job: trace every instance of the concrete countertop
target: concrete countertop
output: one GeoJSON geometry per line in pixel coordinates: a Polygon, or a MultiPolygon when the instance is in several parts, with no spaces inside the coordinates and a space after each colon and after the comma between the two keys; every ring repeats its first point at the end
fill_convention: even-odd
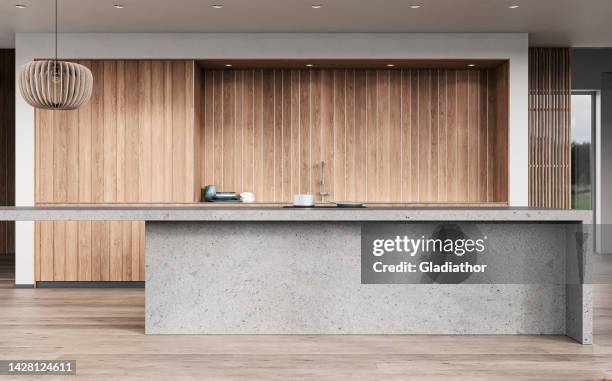
{"type": "Polygon", "coordinates": [[[68,206],[54,207],[46,206],[44,207],[0,207],[0,221],[91,220],[134,220],[157,221],[357,221],[512,221],[580,222],[590,225],[593,216],[591,211],[577,210],[523,208],[453,208],[373,207],[353,209],[343,209],[328,207],[302,209],[277,207],[219,207],[209,208],[194,206],[83,206],[68,206]]]}

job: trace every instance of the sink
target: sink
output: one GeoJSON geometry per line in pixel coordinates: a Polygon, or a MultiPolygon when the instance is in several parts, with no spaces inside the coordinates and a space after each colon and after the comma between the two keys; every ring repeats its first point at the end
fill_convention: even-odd
{"type": "Polygon", "coordinates": [[[357,209],[368,208],[364,205],[360,206],[339,206],[335,204],[319,205],[321,204],[310,207],[302,207],[298,206],[288,205],[283,206],[283,208],[300,209],[357,209]]]}

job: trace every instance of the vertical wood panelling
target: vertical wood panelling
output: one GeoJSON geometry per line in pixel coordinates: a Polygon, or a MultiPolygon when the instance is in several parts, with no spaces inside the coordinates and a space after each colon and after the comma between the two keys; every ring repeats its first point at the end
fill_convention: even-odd
{"type": "Polygon", "coordinates": [[[52,248],[53,252],[53,279],[59,281],[65,280],[65,272],[66,248],[67,244],[66,235],[66,229],[67,223],[62,221],[51,222],[53,227],[53,244],[52,248]]]}
{"type": "MultiPolygon", "coordinates": [[[[104,61],[104,69],[103,90],[105,95],[103,102],[104,111],[103,136],[103,168],[104,178],[103,185],[104,192],[103,200],[107,203],[113,202],[117,200],[117,105],[117,73],[116,69],[117,65],[117,61],[104,61]]],[[[68,128],[67,123],[63,128],[68,128]]],[[[53,201],[61,201],[56,198],[53,201]]],[[[150,115],[150,111],[146,114],[150,115]]]]}
{"type": "Polygon", "coordinates": [[[329,70],[324,72],[318,71],[311,72],[311,133],[310,148],[311,154],[310,177],[309,186],[310,192],[316,193],[320,191],[320,182],[323,175],[326,177],[326,187],[333,192],[333,181],[330,181],[332,169],[329,164],[333,165],[331,158],[333,154],[332,150],[333,140],[332,122],[331,118],[333,105],[333,83],[332,74],[329,70]],[[325,162],[324,172],[321,172],[321,162],[325,162]]]}
{"type": "Polygon", "coordinates": [[[84,281],[92,281],[92,221],[78,221],[78,248],[77,252],[78,270],[77,279],[84,281]]]}
{"type": "Polygon", "coordinates": [[[290,74],[291,78],[290,103],[291,103],[290,110],[291,116],[290,120],[291,140],[291,146],[289,160],[291,165],[290,174],[291,189],[290,194],[295,194],[300,193],[300,182],[301,164],[300,159],[301,155],[300,146],[300,127],[301,117],[300,113],[301,109],[300,104],[300,71],[296,70],[291,70],[290,74]]]}
{"type": "MultiPolygon", "coordinates": [[[[458,175],[459,169],[458,150],[458,120],[457,116],[458,94],[457,79],[458,73],[454,70],[446,70],[445,74],[446,86],[446,92],[445,96],[446,100],[447,122],[446,152],[448,159],[446,187],[447,185],[447,199],[450,201],[456,201],[459,199],[458,190],[458,175]]],[[[493,200],[496,198],[491,195],[487,200],[493,200]]]]}
{"type": "Polygon", "coordinates": [[[320,201],[321,161],[325,162],[325,190],[332,193],[327,200],[352,200],[374,202],[507,202],[507,94],[506,76],[507,64],[498,68],[481,70],[423,69],[377,70],[336,69],[308,70],[259,69],[255,70],[203,70],[202,135],[204,139],[201,168],[202,185],[213,184],[225,191],[254,191],[259,202],[290,201],[293,193],[313,193],[320,201]]]}
{"type": "MultiPolygon", "coordinates": [[[[15,108],[15,50],[0,50],[0,160],[1,165],[0,170],[0,206],[15,206],[15,200],[15,108]]],[[[14,253],[14,222],[0,221],[0,255],[8,253],[14,253]]]]}
{"type": "MultiPolygon", "coordinates": [[[[193,173],[193,183],[192,185],[195,199],[198,199],[200,194],[200,186],[203,181],[203,162],[201,159],[203,154],[202,150],[204,149],[204,136],[203,131],[200,127],[202,124],[204,102],[203,98],[201,70],[194,70],[195,67],[189,69],[194,73],[193,82],[191,85],[193,92],[193,102],[191,106],[192,107],[194,116],[193,121],[193,131],[194,137],[192,145],[193,145],[193,156],[192,161],[194,162],[193,173]]],[[[165,164],[163,161],[166,155],[161,155],[162,160],[159,167],[163,169],[165,164]]],[[[164,185],[163,183],[159,186],[163,189],[164,185]]],[[[166,135],[161,133],[162,138],[166,135]]]]}
{"type": "Polygon", "coordinates": [[[78,221],[65,221],[65,260],[64,264],[65,268],[64,275],[64,280],[69,281],[78,281],[78,250],[79,246],[78,233],[78,221]]]}
{"type": "Polygon", "coordinates": [[[401,201],[402,193],[402,176],[401,172],[402,158],[402,142],[401,135],[402,131],[401,118],[402,109],[401,88],[401,71],[390,71],[388,76],[389,86],[389,104],[388,108],[389,120],[389,126],[387,129],[389,167],[388,171],[389,175],[389,180],[388,184],[389,188],[388,194],[388,198],[401,201]]]}
{"type": "MultiPolygon", "coordinates": [[[[292,165],[291,161],[292,153],[292,132],[291,128],[292,112],[292,92],[291,71],[281,71],[281,100],[280,98],[282,118],[281,125],[282,129],[281,136],[281,149],[279,155],[281,166],[280,177],[281,175],[281,192],[279,196],[280,200],[290,199],[292,192],[292,165]]],[[[245,181],[242,189],[248,189],[249,183],[245,181]]],[[[250,171],[243,167],[242,171],[246,176],[250,171]]],[[[245,97],[248,93],[248,88],[244,87],[245,97]]],[[[239,164],[241,167],[244,159],[239,164]]],[[[243,157],[248,159],[248,156],[243,157]]]]}
{"type": "Polygon", "coordinates": [[[40,239],[39,243],[36,243],[35,248],[39,249],[40,255],[37,256],[40,262],[36,265],[41,269],[36,273],[40,273],[40,280],[53,280],[54,278],[54,222],[50,221],[43,222],[38,222],[35,224],[39,227],[40,233],[40,239]]]}
{"type": "MultiPolygon", "coordinates": [[[[177,181],[184,182],[184,190],[176,199],[177,202],[190,202],[197,201],[198,195],[195,186],[196,179],[195,172],[195,165],[196,157],[195,155],[196,133],[194,98],[195,94],[194,87],[194,77],[195,63],[192,61],[178,61],[184,68],[184,76],[177,79],[182,81],[182,90],[183,94],[182,103],[178,103],[178,99],[173,100],[173,107],[183,107],[178,110],[183,116],[182,123],[177,127],[181,129],[185,142],[185,151],[178,161],[184,163],[184,171],[177,181]]],[[[152,176],[156,176],[157,169],[153,167],[152,176]]],[[[156,150],[153,148],[154,155],[156,150]]],[[[162,202],[166,201],[165,197],[162,202]]]]}
{"type": "MultiPolygon", "coordinates": [[[[104,61],[92,61],[92,67],[91,68],[94,80],[92,96],[89,102],[91,106],[91,124],[85,126],[91,131],[92,139],[92,162],[91,171],[92,181],[91,185],[92,189],[91,202],[96,203],[103,203],[105,198],[104,191],[105,190],[104,167],[105,156],[104,151],[104,133],[105,113],[104,109],[105,101],[105,97],[113,97],[113,94],[105,94],[104,89],[104,61]]],[[[49,147],[53,148],[56,144],[53,137],[43,136],[40,139],[40,147],[42,152],[49,147]]],[[[41,171],[35,175],[40,179],[43,188],[45,187],[47,172],[46,168],[42,168],[44,161],[41,161],[41,171]]],[[[48,115],[52,116],[56,113],[49,111],[36,111],[36,115],[41,115],[41,119],[48,115]]],[[[37,202],[58,202],[52,197],[36,199],[37,202]]],[[[72,111],[80,114],[82,109],[76,111],[72,111]]],[[[90,168],[84,167],[83,170],[87,171],[90,168]]],[[[41,126],[41,130],[44,130],[44,126],[41,126]]],[[[89,199],[82,199],[84,202],[89,199]]]]}
{"type": "Polygon", "coordinates": [[[376,79],[377,76],[375,71],[369,70],[365,72],[366,78],[365,88],[366,96],[365,106],[366,118],[364,126],[366,135],[366,146],[364,151],[366,159],[366,174],[365,178],[366,196],[366,200],[372,200],[376,199],[376,195],[379,194],[377,180],[378,157],[377,146],[377,114],[378,109],[377,105],[378,95],[376,79]]]}
{"type": "Polygon", "coordinates": [[[411,183],[407,201],[411,202],[415,202],[420,199],[419,186],[420,188],[419,168],[421,156],[420,154],[419,117],[419,85],[420,79],[418,69],[405,72],[410,78],[410,97],[409,114],[408,118],[410,125],[410,144],[407,151],[403,152],[409,162],[409,171],[407,175],[411,183]]]}
{"type": "Polygon", "coordinates": [[[357,193],[356,183],[357,163],[356,151],[357,143],[357,136],[355,126],[355,71],[351,69],[347,69],[345,73],[344,92],[344,101],[345,105],[344,109],[345,125],[345,180],[344,182],[346,199],[357,199],[357,193]]]}
{"type": "MultiPolygon", "coordinates": [[[[274,71],[264,71],[262,75],[262,90],[263,96],[262,113],[261,118],[262,118],[260,147],[262,154],[262,171],[261,186],[266,190],[271,201],[274,201],[274,120],[276,116],[274,108],[274,71]]],[[[233,82],[231,82],[232,86],[225,94],[224,103],[224,111],[225,123],[223,127],[224,136],[226,131],[230,131],[223,143],[224,171],[224,177],[225,181],[222,184],[223,189],[235,189],[236,184],[233,178],[235,153],[236,149],[234,144],[233,127],[235,98],[230,91],[233,89],[233,82]]],[[[226,71],[224,76],[234,79],[234,76],[226,73],[233,73],[233,71],[226,71]]]]}
{"type": "Polygon", "coordinates": [[[144,245],[141,245],[141,234],[144,234],[144,223],[137,221],[132,221],[131,230],[131,272],[133,281],[140,280],[144,280],[144,277],[140,277],[140,268],[144,266],[144,245]]]}
{"type": "MultiPolygon", "coordinates": [[[[202,103],[200,93],[195,88],[194,67],[193,61],[79,61],[91,68],[94,78],[94,88],[91,101],[76,111],[36,111],[36,204],[71,203],[188,203],[197,201],[203,163],[195,160],[195,152],[202,147],[198,140],[205,140],[194,127],[194,123],[200,125],[201,113],[195,112],[194,103],[197,96],[198,111],[202,103]]],[[[65,222],[36,222],[36,256],[37,280],[48,281],[98,281],[143,280],[144,222],[95,221],[65,222]]]]}
{"type": "Polygon", "coordinates": [[[457,175],[456,182],[457,194],[456,201],[465,202],[469,200],[469,171],[470,167],[469,142],[469,131],[470,108],[468,107],[469,93],[469,83],[468,76],[469,72],[465,71],[456,73],[456,85],[457,89],[456,94],[456,125],[457,143],[456,147],[457,153],[457,175]]]}
{"type": "MultiPolygon", "coordinates": [[[[126,124],[124,152],[125,162],[124,172],[125,178],[130,180],[126,184],[124,193],[126,202],[136,202],[140,200],[140,167],[139,126],[140,122],[139,105],[139,89],[137,85],[139,74],[138,65],[138,61],[127,61],[125,67],[126,78],[131,78],[133,82],[126,89],[126,94],[125,98],[126,104],[126,124]]],[[[169,148],[167,143],[163,148],[165,153],[169,148]]],[[[168,124],[166,121],[165,125],[168,130],[168,124]]],[[[163,170],[164,177],[167,171],[163,170]]]]}
{"type": "Polygon", "coordinates": [[[570,50],[566,48],[534,48],[529,50],[529,202],[530,206],[550,208],[571,208],[571,183],[570,100],[571,95],[570,66],[570,50]]]}
{"type": "Polygon", "coordinates": [[[431,102],[430,69],[417,71],[418,96],[417,103],[417,108],[418,150],[418,172],[417,177],[419,186],[418,193],[418,201],[428,202],[432,202],[432,195],[430,191],[431,179],[430,175],[431,157],[432,148],[430,139],[431,125],[431,102]]]}
{"type": "MultiPolygon", "coordinates": [[[[151,156],[151,168],[156,169],[163,174],[164,162],[166,156],[165,133],[166,125],[164,115],[165,110],[164,105],[164,80],[151,80],[151,147],[158,147],[157,154],[151,156]]],[[[164,176],[151,176],[151,201],[156,202],[162,202],[164,199],[164,176]]],[[[155,79],[164,77],[164,62],[160,61],[154,61],[151,65],[151,77],[155,79]]]]}
{"type": "Polygon", "coordinates": [[[135,281],[144,280],[141,276],[144,257],[143,246],[141,242],[144,229],[144,221],[44,221],[36,223],[36,281],[135,281]]]}
{"type": "MultiPolygon", "coordinates": [[[[138,130],[139,130],[138,140],[139,154],[139,201],[150,202],[152,194],[152,145],[152,117],[151,112],[152,94],[151,61],[138,61],[138,107],[137,111],[139,118],[138,130]]],[[[173,128],[176,135],[173,136],[172,145],[177,146],[174,153],[173,160],[181,153],[184,148],[180,143],[180,132],[173,128]]],[[[173,183],[175,190],[174,194],[179,194],[182,188],[181,183],[178,181],[173,183]]],[[[180,113],[173,115],[173,125],[178,118],[180,113]]],[[[182,85],[173,80],[173,87],[178,87],[182,85]]],[[[177,169],[177,172],[182,172],[180,164],[177,169]]],[[[173,97],[176,95],[173,88],[173,97]]],[[[177,91],[179,95],[182,92],[177,91]]]]}
{"type": "MultiPolygon", "coordinates": [[[[447,115],[448,111],[447,100],[448,100],[447,85],[447,74],[446,70],[438,70],[437,77],[437,90],[438,96],[437,100],[438,108],[437,121],[439,141],[439,146],[442,148],[437,150],[438,164],[438,194],[439,200],[449,200],[448,191],[448,183],[449,179],[448,168],[448,124],[447,126],[448,119],[447,115]]],[[[486,200],[486,196],[478,198],[486,200]]]]}
{"type": "Polygon", "coordinates": [[[488,137],[496,143],[491,144],[494,149],[489,157],[489,164],[494,167],[490,173],[497,173],[499,176],[489,176],[494,185],[492,191],[494,195],[498,195],[503,199],[508,200],[508,162],[509,158],[507,137],[509,132],[508,128],[509,118],[509,101],[508,97],[509,87],[509,63],[505,64],[489,72],[489,76],[495,83],[495,91],[496,97],[494,98],[495,106],[494,110],[490,109],[489,111],[492,121],[489,128],[497,128],[497,134],[490,133],[488,137]],[[497,158],[494,160],[490,159],[491,158],[497,158]]]}
{"type": "MultiPolygon", "coordinates": [[[[311,108],[311,71],[305,70],[299,72],[299,85],[300,99],[298,105],[300,118],[298,126],[299,142],[298,140],[299,154],[298,162],[300,167],[299,177],[296,179],[300,185],[298,191],[300,193],[307,193],[311,192],[310,188],[311,168],[311,155],[312,151],[311,140],[311,132],[312,128],[311,121],[311,117],[312,113],[311,108]]],[[[267,198],[262,187],[256,195],[262,201],[267,198]]]]}

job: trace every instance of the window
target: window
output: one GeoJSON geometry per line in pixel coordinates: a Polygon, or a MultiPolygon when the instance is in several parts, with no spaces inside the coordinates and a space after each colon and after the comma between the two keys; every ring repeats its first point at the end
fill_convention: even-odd
{"type": "Polygon", "coordinates": [[[573,92],[571,99],[571,196],[573,209],[592,209],[593,203],[593,191],[592,144],[594,127],[594,120],[595,94],[591,92],[573,92]]]}

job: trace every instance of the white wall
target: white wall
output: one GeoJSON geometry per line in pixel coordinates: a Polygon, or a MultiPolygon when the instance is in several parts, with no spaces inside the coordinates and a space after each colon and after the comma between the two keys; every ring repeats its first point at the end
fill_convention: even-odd
{"type": "MultiPolygon", "coordinates": [[[[527,155],[528,137],[528,34],[344,34],[261,34],[62,34],[59,39],[60,56],[68,58],[88,58],[92,59],[111,58],[135,59],[139,58],[202,59],[431,59],[510,59],[510,130],[509,135],[510,157],[510,181],[509,200],[511,206],[528,206],[528,159],[527,155]]],[[[19,95],[16,104],[16,206],[32,206],[34,199],[34,112],[19,95]]],[[[16,228],[16,284],[34,284],[33,260],[34,256],[33,233],[33,222],[18,222],[16,228]]],[[[17,67],[33,59],[51,56],[53,47],[52,35],[46,34],[25,34],[17,33],[15,42],[17,67]]]]}

